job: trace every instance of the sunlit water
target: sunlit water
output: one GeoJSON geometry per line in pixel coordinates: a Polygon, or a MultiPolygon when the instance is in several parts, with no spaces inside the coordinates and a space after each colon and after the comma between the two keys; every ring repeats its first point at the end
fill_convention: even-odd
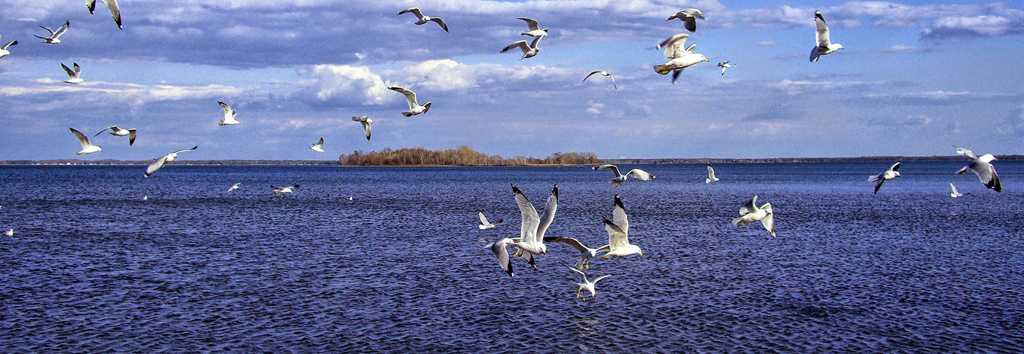
{"type": "Polygon", "coordinates": [[[143,180],[143,167],[0,167],[0,229],[15,228],[14,238],[0,237],[0,349],[12,352],[65,351],[387,351],[561,352],[686,351],[1024,351],[1024,181],[1024,163],[997,161],[1005,191],[987,191],[974,175],[953,175],[963,162],[904,162],[900,179],[887,182],[876,196],[867,177],[888,168],[890,160],[871,163],[781,164],[717,164],[720,182],[706,185],[704,165],[640,165],[658,177],[654,182],[630,180],[614,190],[606,180],[612,174],[583,167],[484,168],[213,167],[170,166],[143,180]],[[630,217],[630,241],[644,249],[644,256],[594,261],[589,275],[613,275],[599,283],[596,301],[576,299],[568,268],[579,254],[564,245],[550,245],[535,270],[516,258],[516,278],[504,275],[484,242],[519,235],[519,215],[508,183],[515,183],[540,210],[553,183],[558,183],[561,199],[549,236],[573,236],[594,247],[608,242],[600,218],[611,217],[613,194],[621,195],[630,217]],[[778,238],[772,240],[759,223],[731,226],[740,205],[754,195],[773,205],[778,238]],[[477,230],[477,210],[506,222],[491,230],[477,230]],[[284,198],[273,196],[269,185],[302,185],[284,198]],[[951,180],[966,196],[949,198],[951,180]],[[236,181],[242,189],[224,193],[236,181]]]}

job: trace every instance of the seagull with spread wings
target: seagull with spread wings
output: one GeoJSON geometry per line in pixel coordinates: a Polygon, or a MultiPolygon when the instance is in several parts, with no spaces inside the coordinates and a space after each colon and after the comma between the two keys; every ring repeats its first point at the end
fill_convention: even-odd
{"type": "Polygon", "coordinates": [[[773,211],[770,203],[766,203],[760,207],[756,207],[756,199],[759,197],[755,195],[750,202],[742,206],[739,210],[741,217],[733,219],[732,222],[734,225],[741,226],[749,222],[760,221],[768,232],[769,232],[772,238],[776,238],[776,232],[773,223],[773,211]]]}
{"type": "MultiPolygon", "coordinates": [[[[112,17],[119,29],[123,29],[120,11],[117,0],[101,0],[107,7],[112,17]]],[[[96,0],[87,0],[87,7],[90,13],[93,14],[95,9],[96,0]]]]}
{"type": "Polygon", "coordinates": [[[106,128],[93,136],[99,136],[99,135],[108,130],[111,130],[110,135],[122,137],[127,135],[129,138],[129,145],[132,146],[135,140],[137,131],[135,128],[127,129],[123,129],[116,126],[111,126],[106,128]]]}
{"type": "Polygon", "coordinates": [[[58,44],[62,42],[58,38],[65,33],[69,26],[70,22],[68,19],[65,24],[56,31],[54,31],[47,27],[39,25],[41,27],[51,33],[48,37],[44,37],[36,35],[33,36],[43,40],[42,44],[43,43],[50,44],[58,44]]]}
{"type": "Polygon", "coordinates": [[[886,170],[879,174],[875,175],[869,176],[869,182],[875,182],[876,184],[874,191],[874,194],[878,194],[877,193],[885,181],[890,180],[901,177],[899,170],[901,163],[897,162],[886,170]]]}
{"type": "Polygon", "coordinates": [[[409,112],[402,112],[402,116],[409,117],[425,113],[430,109],[432,103],[428,102],[422,105],[418,104],[416,93],[414,91],[400,87],[396,87],[392,86],[387,88],[393,91],[403,94],[407,101],[409,108],[409,112]]]}
{"type": "Polygon", "coordinates": [[[993,155],[987,154],[979,156],[975,155],[972,151],[961,147],[954,146],[958,154],[964,154],[973,160],[967,165],[955,173],[958,174],[963,174],[970,170],[974,172],[978,176],[980,181],[988,188],[995,190],[997,192],[1001,192],[1001,185],[1000,180],[995,168],[990,162],[998,160],[993,155]]]}
{"type": "Polygon", "coordinates": [[[621,174],[617,166],[610,164],[605,164],[593,167],[593,170],[599,170],[610,169],[614,176],[610,181],[614,187],[618,187],[622,183],[626,181],[627,177],[631,175],[641,180],[647,181],[648,180],[653,180],[657,177],[649,173],[640,169],[633,169],[625,174],[621,174]]]}
{"type": "Polygon", "coordinates": [[[75,154],[80,155],[88,154],[101,151],[101,147],[91,144],[88,138],[78,130],[69,127],[71,132],[78,140],[83,149],[75,154]]]}
{"type": "Polygon", "coordinates": [[[441,26],[446,33],[449,32],[448,26],[446,24],[440,17],[432,17],[423,15],[420,9],[416,7],[412,7],[401,11],[397,15],[401,15],[407,13],[411,13],[415,15],[419,20],[414,24],[419,25],[425,24],[428,22],[434,22],[441,26]]]}
{"type": "Polygon", "coordinates": [[[192,148],[179,150],[178,150],[158,158],[148,166],[144,174],[144,177],[147,178],[154,173],[163,167],[168,163],[174,161],[177,157],[178,153],[194,150],[198,148],[198,144],[192,148]]]}
{"type": "Polygon", "coordinates": [[[831,43],[830,38],[829,29],[823,17],[819,11],[815,11],[816,38],[816,46],[812,50],[810,54],[810,61],[815,62],[819,60],[820,56],[833,53],[841,49],[845,49],[841,44],[835,43],[831,43]]]}
{"type": "Polygon", "coordinates": [[[710,62],[704,55],[693,52],[696,46],[685,47],[685,43],[689,36],[688,34],[682,33],[673,36],[663,41],[656,46],[656,49],[665,48],[664,57],[670,61],[654,66],[654,71],[661,75],[666,75],[672,71],[672,83],[675,83],[683,69],[694,65],[702,61],[710,62]]]}

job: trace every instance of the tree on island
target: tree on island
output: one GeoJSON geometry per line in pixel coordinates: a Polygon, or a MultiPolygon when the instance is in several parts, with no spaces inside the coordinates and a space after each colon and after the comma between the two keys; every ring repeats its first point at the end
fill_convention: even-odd
{"type": "Polygon", "coordinates": [[[454,149],[440,150],[430,150],[423,148],[405,148],[394,150],[387,148],[377,151],[367,153],[359,151],[339,156],[339,164],[345,166],[427,166],[431,165],[450,166],[514,166],[537,165],[576,165],[595,164],[599,161],[595,152],[557,152],[548,157],[541,159],[530,157],[517,156],[510,158],[504,158],[498,155],[488,155],[474,150],[465,145],[454,149]]]}

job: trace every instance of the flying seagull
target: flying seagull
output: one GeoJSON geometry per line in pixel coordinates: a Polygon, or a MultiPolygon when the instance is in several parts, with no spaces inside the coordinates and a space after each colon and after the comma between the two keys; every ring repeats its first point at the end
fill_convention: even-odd
{"type": "Polygon", "coordinates": [[[527,199],[523,193],[512,183],[514,198],[521,212],[522,219],[520,236],[517,242],[512,245],[518,248],[517,254],[523,253],[523,257],[527,258],[528,262],[533,262],[532,256],[535,254],[546,254],[546,245],[544,245],[544,234],[552,222],[557,209],[558,189],[557,184],[555,184],[547,201],[545,207],[543,214],[539,215],[534,207],[527,199]]]}
{"type": "Polygon", "coordinates": [[[604,164],[593,167],[593,170],[597,170],[610,169],[615,177],[611,178],[610,181],[615,188],[627,180],[627,176],[631,175],[641,180],[648,181],[657,178],[653,175],[640,169],[633,169],[625,174],[621,174],[617,166],[609,164],[604,164]]]}
{"type": "Polygon", "coordinates": [[[951,194],[949,195],[953,198],[957,198],[963,196],[963,194],[959,192],[958,191],[954,185],[951,182],[949,183],[952,190],[951,194]]]}
{"type": "Polygon", "coordinates": [[[1001,193],[1001,184],[997,172],[991,162],[997,160],[993,155],[987,154],[980,156],[975,155],[972,151],[964,148],[954,146],[958,154],[963,154],[973,159],[968,165],[956,172],[958,174],[964,174],[969,169],[975,173],[986,187],[1001,193]]]}
{"type": "MultiPolygon", "coordinates": [[[[388,89],[401,93],[405,96],[409,107],[409,112],[402,112],[402,116],[409,117],[425,113],[429,110],[431,106],[431,102],[428,102],[422,106],[418,104],[416,93],[408,89],[403,88],[399,87],[388,87],[388,89]]],[[[369,135],[368,130],[367,131],[367,135],[369,135]]]]}
{"type": "MultiPolygon", "coordinates": [[[[572,267],[567,267],[578,274],[582,283],[576,282],[573,283],[574,288],[577,290],[577,298],[579,298],[582,291],[587,290],[590,294],[593,301],[595,298],[596,291],[595,288],[595,284],[599,281],[608,277],[612,275],[603,275],[598,277],[592,281],[588,280],[585,273],[572,267]]],[[[586,295],[583,296],[583,301],[586,301],[586,295]]]]}
{"type": "Polygon", "coordinates": [[[61,43],[58,37],[65,33],[69,26],[70,22],[68,19],[66,23],[55,32],[49,28],[40,25],[40,27],[50,32],[50,37],[45,37],[34,35],[36,37],[43,40],[42,44],[43,43],[50,44],[57,44],[61,43]]]}
{"type": "Polygon", "coordinates": [[[224,119],[218,122],[218,126],[233,125],[237,125],[242,123],[235,119],[237,112],[232,109],[229,105],[222,101],[217,101],[224,111],[224,119]]]}
{"type": "Polygon", "coordinates": [[[665,47],[664,57],[670,60],[664,64],[654,65],[654,71],[662,75],[666,75],[673,71],[672,80],[673,85],[684,68],[692,66],[702,61],[710,62],[703,54],[693,53],[695,45],[685,48],[685,42],[690,35],[683,33],[673,36],[663,41],[656,46],[657,49],[665,47]]]}
{"type": "Polygon", "coordinates": [[[715,176],[715,174],[714,170],[710,164],[709,162],[706,167],[708,172],[708,176],[706,179],[706,183],[710,183],[715,182],[721,180],[715,176]]]}
{"type": "Polygon", "coordinates": [[[815,11],[816,38],[816,46],[812,50],[810,54],[810,61],[814,62],[818,61],[820,56],[830,54],[841,49],[845,49],[841,44],[835,43],[831,43],[829,35],[829,29],[823,17],[819,11],[815,11]]]}
{"type": "Polygon", "coordinates": [[[130,146],[133,145],[136,135],[137,130],[135,128],[127,129],[123,129],[116,126],[111,126],[106,128],[93,136],[99,136],[99,135],[108,130],[111,130],[110,135],[122,137],[128,135],[129,139],[130,146]]]}
{"type": "Polygon", "coordinates": [[[229,193],[239,188],[240,182],[233,184],[227,191],[226,193],[229,193]]]}
{"type": "Polygon", "coordinates": [[[499,219],[498,221],[494,223],[490,223],[481,210],[478,214],[481,224],[477,226],[482,230],[489,229],[490,229],[503,222],[503,219],[499,219]]]}
{"type": "Polygon", "coordinates": [[[528,46],[526,40],[520,40],[513,43],[507,46],[500,51],[500,53],[504,53],[514,48],[518,47],[523,53],[523,55],[520,60],[536,56],[539,52],[538,44],[542,37],[536,37],[528,46]]]}
{"type": "Polygon", "coordinates": [[[194,150],[198,148],[198,145],[192,148],[188,149],[184,149],[173,152],[158,158],[148,166],[144,174],[144,177],[147,178],[158,170],[165,166],[169,162],[173,162],[176,158],[178,153],[194,150]]]}
{"type": "MultiPolygon", "coordinates": [[[[123,29],[120,11],[116,0],[101,0],[107,7],[113,19],[117,25],[119,29],[123,29]]],[[[94,13],[96,2],[96,0],[87,0],[87,8],[89,9],[90,15],[94,13]]]]}
{"type": "Polygon", "coordinates": [[[730,62],[728,61],[723,61],[725,62],[720,62],[716,65],[721,68],[721,75],[725,75],[724,74],[727,68],[730,68],[735,66],[735,64],[730,64],[730,62]]]}
{"type": "Polygon", "coordinates": [[[597,248],[591,248],[584,245],[577,239],[569,237],[545,237],[544,240],[547,243],[561,243],[569,246],[581,253],[581,258],[576,262],[574,266],[583,269],[589,269],[590,267],[589,263],[592,258],[596,257],[598,252],[605,252],[609,250],[609,246],[607,245],[597,248]]]}
{"type": "Polygon", "coordinates": [[[595,70],[591,72],[583,79],[583,83],[584,82],[589,78],[594,75],[597,74],[608,77],[610,78],[613,84],[614,89],[617,90],[617,86],[614,79],[614,76],[610,73],[606,71],[602,70],[595,70]]]}
{"type": "MultiPolygon", "coordinates": [[[[367,140],[369,141],[371,137],[371,124],[373,123],[372,119],[366,116],[360,116],[356,117],[352,117],[352,120],[356,122],[360,122],[364,130],[364,134],[367,140]]],[[[413,98],[415,95],[413,92],[413,98]]],[[[426,110],[424,108],[424,113],[426,110]]],[[[415,98],[412,99],[415,101],[415,98]]]]}
{"type": "Polygon", "coordinates": [[[63,82],[71,84],[76,84],[84,82],[84,79],[80,78],[81,70],[80,66],[76,63],[73,63],[73,70],[65,65],[66,64],[61,63],[62,68],[64,69],[69,78],[63,82]]]}
{"type": "Polygon", "coordinates": [[[321,136],[317,143],[313,144],[310,148],[312,150],[316,152],[325,152],[322,148],[324,141],[322,137],[321,136]]]}
{"type": "Polygon", "coordinates": [[[684,23],[684,27],[691,32],[695,32],[696,28],[696,19],[698,18],[704,21],[704,14],[699,10],[694,8],[690,8],[678,12],[675,14],[667,18],[666,21],[670,21],[674,19],[678,19],[684,23]]]}
{"type": "Polygon", "coordinates": [[[299,188],[299,185],[295,185],[283,187],[279,187],[272,185],[271,186],[275,194],[275,195],[282,196],[282,198],[285,193],[293,193],[293,189],[295,189],[299,188]]]}
{"type": "Polygon", "coordinates": [[[494,254],[499,264],[502,268],[510,277],[514,277],[513,269],[507,249],[507,247],[516,242],[510,238],[503,238],[498,241],[487,245],[484,247],[491,250],[494,254]]]}
{"type": "Polygon", "coordinates": [[[886,180],[890,180],[901,177],[899,170],[901,163],[897,162],[886,170],[879,174],[875,175],[869,176],[869,182],[875,182],[876,184],[874,191],[875,195],[886,180]]]}
{"type": "Polygon", "coordinates": [[[539,28],[539,24],[536,20],[528,18],[519,17],[517,19],[525,21],[529,27],[530,31],[526,32],[522,32],[521,35],[536,37],[548,36],[548,28],[539,28]]]}
{"type": "Polygon", "coordinates": [[[772,208],[770,203],[766,203],[759,208],[756,205],[756,199],[759,197],[755,195],[750,202],[742,206],[739,210],[741,217],[733,219],[732,223],[738,226],[742,226],[746,223],[756,221],[760,221],[770,234],[773,239],[777,236],[773,224],[773,215],[772,208]]]}
{"type": "Polygon", "coordinates": [[[91,144],[88,138],[78,130],[69,127],[71,133],[73,133],[80,143],[83,149],[75,154],[80,155],[88,154],[101,151],[101,147],[91,144]]]}
{"type": "Polygon", "coordinates": [[[609,236],[609,241],[608,245],[603,247],[609,250],[602,258],[606,259],[610,257],[621,257],[638,254],[642,257],[642,251],[638,246],[630,244],[628,238],[629,224],[627,215],[622,202],[617,193],[614,197],[613,216],[612,220],[603,217],[603,222],[606,230],[609,236]]]}
{"type": "Polygon", "coordinates": [[[396,15],[401,15],[407,13],[412,13],[420,19],[414,24],[419,25],[427,24],[425,23],[429,22],[435,22],[443,28],[446,33],[449,32],[448,26],[445,23],[440,17],[431,17],[423,15],[419,8],[415,7],[410,8],[400,12],[396,15]]]}
{"type": "Polygon", "coordinates": [[[8,47],[19,44],[18,43],[17,39],[7,43],[1,46],[0,47],[0,58],[11,55],[12,54],[8,51],[8,47]]]}

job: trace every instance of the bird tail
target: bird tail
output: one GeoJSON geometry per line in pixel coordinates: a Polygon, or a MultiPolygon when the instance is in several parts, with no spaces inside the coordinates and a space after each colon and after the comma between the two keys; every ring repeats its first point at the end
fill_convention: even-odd
{"type": "Polygon", "coordinates": [[[870,175],[868,179],[869,182],[877,182],[879,179],[879,175],[870,175]]]}
{"type": "Polygon", "coordinates": [[[223,126],[226,125],[224,121],[222,120],[223,121],[219,121],[218,124],[219,126],[223,126]]]}
{"type": "Polygon", "coordinates": [[[743,226],[745,223],[742,217],[740,217],[732,220],[732,224],[738,226],[743,226]]]}
{"type": "Polygon", "coordinates": [[[424,114],[428,112],[431,106],[432,102],[427,102],[427,103],[423,105],[424,109],[422,113],[424,113],[424,114]]]}
{"type": "Polygon", "coordinates": [[[402,115],[405,117],[411,117],[413,114],[410,112],[402,112],[402,115]]]}

